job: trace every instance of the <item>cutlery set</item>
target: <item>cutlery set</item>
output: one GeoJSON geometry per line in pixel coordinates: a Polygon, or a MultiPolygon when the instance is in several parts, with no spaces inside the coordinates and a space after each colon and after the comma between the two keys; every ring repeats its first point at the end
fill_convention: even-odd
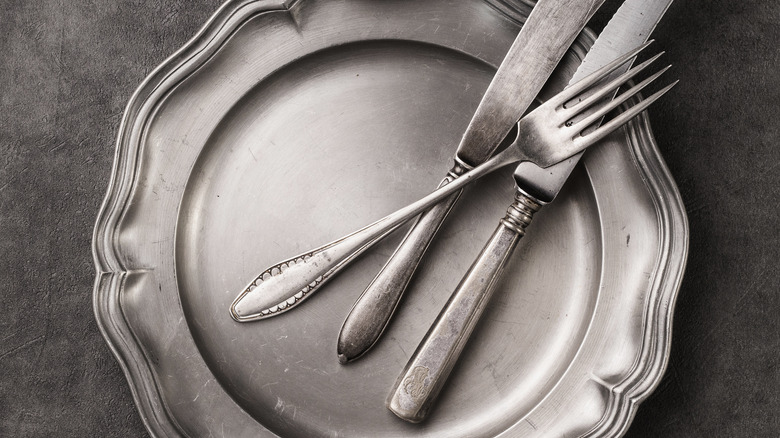
{"type": "Polygon", "coordinates": [[[668,84],[641,101],[636,95],[670,67],[665,67],[637,82],[632,81],[662,55],[658,54],[631,68],[633,61],[649,44],[646,40],[672,0],[625,0],[581,63],[566,87],[531,111],[527,111],[559,61],[603,0],[539,0],[497,71],[457,148],[454,165],[433,193],[353,233],[263,270],[239,293],[229,309],[233,319],[239,322],[257,321],[277,316],[299,305],[366,250],[412,218],[419,217],[393,255],[356,302],[345,319],[337,341],[338,360],[344,364],[362,357],[380,339],[430,242],[468,184],[500,168],[514,164],[515,197],[488,242],[461,281],[398,378],[387,401],[387,407],[400,418],[414,423],[424,420],[500,280],[501,274],[537,211],[554,200],[586,148],[592,146],[639,114],[677,83],[668,84]]]}

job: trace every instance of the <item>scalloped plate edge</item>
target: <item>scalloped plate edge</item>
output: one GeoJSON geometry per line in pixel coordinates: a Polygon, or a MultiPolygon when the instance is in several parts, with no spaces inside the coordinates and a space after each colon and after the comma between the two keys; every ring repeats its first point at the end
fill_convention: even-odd
{"type": "MultiPolygon", "coordinates": [[[[134,275],[124,268],[116,243],[115,232],[131,195],[136,175],[140,142],[133,139],[138,121],[145,121],[154,108],[155,95],[163,95],[178,83],[175,77],[184,77],[209,58],[244,21],[258,14],[278,12],[288,13],[296,1],[238,0],[224,3],[190,41],[149,74],[132,96],[126,108],[120,127],[109,185],[95,225],[92,248],[97,274],[94,287],[93,306],[99,328],[126,376],[143,422],[150,433],[159,436],[179,436],[182,430],[166,408],[147,358],[123,315],[119,300],[123,285],[128,275],[134,275]],[[166,83],[170,86],[165,90],[159,88],[166,83]]],[[[609,406],[601,421],[584,436],[619,436],[625,433],[639,405],[659,384],[668,363],[675,299],[681,283],[688,251],[688,224],[680,194],[661,156],[649,125],[648,117],[646,113],[630,125],[626,131],[641,173],[654,201],[659,219],[663,251],[654,275],[650,303],[646,311],[644,335],[641,351],[633,372],[611,391],[609,406]]],[[[498,1],[497,10],[504,12],[505,2],[498,1]]]]}
{"type": "Polygon", "coordinates": [[[136,135],[142,129],[135,129],[139,121],[144,122],[153,111],[156,95],[165,94],[177,84],[176,77],[186,76],[202,64],[248,19],[259,14],[280,12],[289,13],[291,7],[299,0],[236,0],[224,3],[186,44],[151,72],[136,90],[127,104],[120,126],[108,189],[98,214],[92,240],[92,251],[97,273],[93,293],[93,308],[99,329],[127,378],[133,397],[144,425],[153,436],[181,436],[182,429],[168,411],[147,358],[126,319],[120,305],[120,295],[127,276],[134,274],[124,267],[117,245],[116,231],[131,195],[136,178],[140,143],[136,135]],[[164,91],[160,87],[166,82],[169,86],[164,91]]]}

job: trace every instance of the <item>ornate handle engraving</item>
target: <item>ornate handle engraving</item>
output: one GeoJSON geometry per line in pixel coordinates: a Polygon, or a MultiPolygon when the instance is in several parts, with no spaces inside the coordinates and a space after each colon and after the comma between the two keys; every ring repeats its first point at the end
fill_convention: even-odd
{"type": "Polygon", "coordinates": [[[426,367],[422,366],[417,366],[412,371],[410,375],[403,380],[403,390],[415,399],[422,399],[430,385],[426,385],[426,379],[428,378],[430,370],[426,367]]]}

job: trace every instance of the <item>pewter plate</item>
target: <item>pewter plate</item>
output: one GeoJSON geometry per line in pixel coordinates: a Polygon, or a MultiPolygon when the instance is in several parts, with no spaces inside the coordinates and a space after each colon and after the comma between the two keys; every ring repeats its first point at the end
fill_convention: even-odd
{"type": "MultiPolygon", "coordinates": [[[[510,168],[471,186],[439,235],[381,343],[362,360],[344,367],[337,362],[335,345],[340,325],[352,304],[398,243],[402,230],[371,250],[296,310],[265,321],[239,325],[227,311],[237,292],[259,269],[350,232],[428,193],[448,170],[456,144],[531,5],[520,1],[302,0],[290,2],[244,0],[227,2],[192,40],[150,75],[130,100],[120,131],[112,180],[96,225],[93,248],[98,272],[94,298],[96,316],[105,337],[125,371],[144,422],[154,436],[396,437],[401,436],[619,436],[627,429],[636,407],[658,383],[668,358],[672,311],[687,252],[687,225],[679,195],[659,155],[645,115],[588,152],[557,201],[538,214],[429,420],[417,426],[395,418],[384,406],[386,395],[412,352],[513,198],[510,168]]],[[[558,68],[571,75],[594,36],[586,30],[558,68]]]]}

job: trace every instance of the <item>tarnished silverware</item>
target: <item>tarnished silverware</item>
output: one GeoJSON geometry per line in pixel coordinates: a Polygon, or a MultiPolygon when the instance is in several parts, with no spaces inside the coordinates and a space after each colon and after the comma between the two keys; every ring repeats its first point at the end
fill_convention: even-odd
{"type": "MultiPolygon", "coordinates": [[[[418,422],[424,419],[465,345],[491,296],[507,262],[534,216],[542,206],[554,199],[579,159],[579,155],[542,171],[526,163],[519,164],[514,174],[517,189],[514,202],[510,206],[491,237],[444,307],[399,377],[387,401],[388,408],[401,418],[411,422],[418,422]]],[[[569,83],[574,84],[621,53],[645,41],[670,4],[672,0],[626,0],[591,48],[569,83]]],[[[612,105],[622,102],[651,82],[667,69],[665,68],[638,84],[615,100],[612,105]]],[[[578,117],[599,123],[600,113],[586,111],[578,117]]],[[[626,72],[631,65],[627,62],[609,75],[613,79],[626,72]]]]}
{"type": "MultiPolygon", "coordinates": [[[[596,86],[592,95],[573,106],[564,106],[635,56],[645,45],[616,60],[552,98],[521,119],[517,124],[517,135],[515,141],[505,149],[484,163],[418,201],[403,208],[355,232],[333,242],[284,261],[264,270],[231,304],[231,316],[238,321],[260,320],[284,311],[296,300],[303,298],[305,294],[365,246],[372,244],[391,230],[473,181],[501,167],[523,161],[530,161],[541,167],[549,167],[578,153],[598,141],[642,111],[671,87],[667,87],[623,113],[600,128],[587,132],[582,132],[607,113],[617,107],[625,98],[602,104],[601,99],[607,96],[652,62],[654,58],[607,83],[596,86]],[[593,114],[572,124],[573,119],[585,110],[594,106],[598,107],[593,114]]],[[[625,92],[626,97],[633,92],[625,92]]]]}
{"type": "MultiPolygon", "coordinates": [[[[487,161],[539,92],[553,69],[579,33],[604,0],[542,0],[535,5],[496,73],[462,138],[455,157],[455,164],[439,186],[446,184],[473,167],[487,161]]],[[[461,193],[457,191],[425,214],[406,238],[404,257],[399,253],[392,257],[393,268],[385,267],[382,278],[392,278],[393,288],[386,283],[382,288],[384,298],[394,297],[388,300],[382,300],[383,314],[373,313],[373,328],[348,330],[353,333],[364,333],[383,329],[425,249],[447,214],[461,193]]],[[[371,244],[362,246],[335,266],[319,279],[315,277],[305,291],[295,289],[273,295],[279,301],[269,302],[265,310],[276,307],[277,311],[267,312],[267,316],[278,315],[280,310],[289,310],[311,295],[371,244]]],[[[384,281],[372,281],[372,291],[377,291],[384,281]]],[[[343,358],[354,356],[351,350],[344,350],[343,358]]],[[[358,324],[367,322],[357,315],[353,320],[358,324]]],[[[369,292],[362,301],[368,302],[373,293],[369,292]]],[[[240,295],[249,293],[245,288],[240,295]]],[[[372,340],[360,342],[365,343],[373,344],[372,340]]],[[[348,341],[348,345],[357,345],[352,341],[348,341]]],[[[346,338],[354,338],[349,333],[346,338]]]]}

